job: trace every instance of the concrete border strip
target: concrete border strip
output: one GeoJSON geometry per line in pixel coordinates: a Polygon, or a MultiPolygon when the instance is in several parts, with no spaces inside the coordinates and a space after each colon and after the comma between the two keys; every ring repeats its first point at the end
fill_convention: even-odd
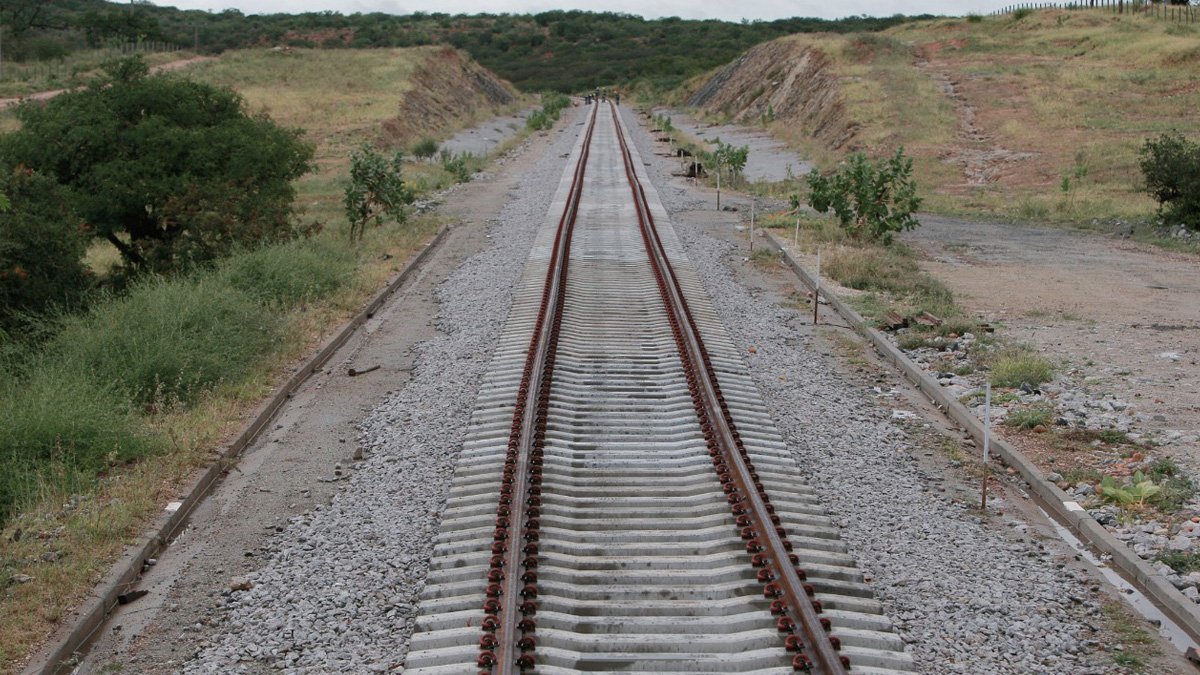
{"type": "Polygon", "coordinates": [[[452,225],[444,223],[433,237],[385,287],[373,296],[361,310],[332,336],[261,405],[232,442],[223,449],[219,458],[188,486],[184,499],[170,503],[143,535],[143,540],[129,548],[113,565],[107,575],[80,604],[71,625],[58,630],[51,642],[40,649],[23,672],[27,674],[55,675],[73,668],[73,656],[90,643],[119,602],[118,597],[132,588],[138,581],[145,561],[158,555],[188,522],[192,513],[243,451],[252,443],[294,393],[342,347],[363,323],[370,319],[442,242],[452,225]]]}
{"type": "MultiPolygon", "coordinates": [[[[1035,501],[1060,524],[1099,553],[1110,558],[1107,562],[1123,577],[1144,594],[1191,638],[1200,644],[1200,606],[1188,599],[1160,574],[1096,521],[1064,492],[1048,480],[1030,460],[1006,441],[993,435],[990,441],[990,448],[1010,466],[1015,468],[1029,485],[1035,501]]],[[[822,293],[829,303],[851,326],[874,346],[875,350],[981,445],[983,441],[983,424],[974,415],[880,332],[869,325],[861,315],[836,295],[823,288],[822,293]]],[[[801,266],[778,238],[769,231],[763,231],[801,281],[811,289],[815,287],[814,277],[801,266]]]]}

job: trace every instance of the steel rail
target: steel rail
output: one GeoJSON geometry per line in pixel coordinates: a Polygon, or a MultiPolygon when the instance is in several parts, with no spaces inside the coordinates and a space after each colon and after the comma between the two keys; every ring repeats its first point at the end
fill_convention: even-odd
{"type": "Polygon", "coordinates": [[[740,438],[699,331],[657,231],[644,189],[637,175],[616,106],[610,103],[626,174],[633,195],[642,234],[670,321],[713,463],[750,554],[766,597],[772,600],[772,611],[779,616],[776,627],[788,636],[785,642],[788,649],[797,652],[792,664],[796,669],[831,675],[844,674],[850,661],[837,653],[841,643],[827,634],[831,624],[818,616],[821,603],[811,598],[814,589],[804,583],[803,571],[796,568],[798,561],[760,481],[740,438]]]}
{"type": "Polygon", "coordinates": [[[541,464],[550,388],[566,287],[571,238],[581,198],[591,139],[599,106],[593,106],[564,209],[559,221],[547,271],[543,294],[519,387],[508,444],[492,546],[484,605],[485,615],[477,664],[482,675],[511,675],[534,665],[537,549],[540,509],[541,464]]]}

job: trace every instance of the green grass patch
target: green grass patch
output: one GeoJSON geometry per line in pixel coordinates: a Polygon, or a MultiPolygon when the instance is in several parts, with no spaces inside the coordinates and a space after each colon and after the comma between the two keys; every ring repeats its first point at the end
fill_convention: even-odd
{"type": "Polygon", "coordinates": [[[267,305],[290,306],[308,303],[328,296],[347,285],[352,279],[356,262],[352,251],[347,247],[339,247],[324,239],[310,239],[269,246],[235,255],[220,264],[217,275],[219,280],[230,287],[267,305]]]}
{"type": "Polygon", "coordinates": [[[1053,379],[1055,369],[1052,364],[1029,348],[1017,346],[1005,348],[994,354],[988,356],[987,361],[991,371],[990,380],[993,387],[1016,388],[1024,384],[1036,386],[1053,379]]]}
{"type": "Polygon", "coordinates": [[[90,372],[42,360],[31,363],[27,379],[4,375],[0,385],[0,524],[20,506],[38,498],[49,484],[60,486],[56,493],[83,490],[104,468],[140,458],[160,448],[159,441],[144,432],[125,398],[94,380],[90,372]]]}
{"type": "Polygon", "coordinates": [[[98,303],[88,314],[67,321],[61,333],[47,346],[47,357],[64,366],[87,373],[102,386],[115,388],[143,406],[154,407],[192,401],[220,381],[241,379],[259,358],[268,353],[279,335],[282,320],[247,293],[222,282],[211,274],[192,279],[144,281],[134,286],[125,296],[98,303]]]}
{"type": "Polygon", "coordinates": [[[1195,493],[1196,487],[1184,471],[1172,460],[1168,458],[1162,458],[1153,462],[1146,471],[1146,475],[1162,489],[1149,501],[1159,510],[1168,513],[1177,512],[1195,493]]]}
{"type": "Polygon", "coordinates": [[[1027,430],[1031,430],[1038,426],[1048,427],[1052,423],[1053,409],[1047,405],[1033,405],[1028,407],[1012,411],[1004,420],[1005,425],[1027,430]]]}

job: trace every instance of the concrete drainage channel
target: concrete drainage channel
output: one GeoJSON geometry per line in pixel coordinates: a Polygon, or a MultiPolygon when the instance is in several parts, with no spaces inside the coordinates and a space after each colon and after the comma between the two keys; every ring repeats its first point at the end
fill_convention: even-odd
{"type": "MultiPolygon", "coordinates": [[[[1134,609],[1154,620],[1167,619],[1173,626],[1164,623],[1163,633],[1190,658],[1200,658],[1195,645],[1200,643],[1200,607],[1187,598],[1145,561],[1093,519],[1081,506],[1046,478],[1040,470],[1018,450],[1002,439],[992,436],[991,449],[1007,464],[1014,468],[1030,488],[1030,493],[1036,503],[1067,535],[1067,543],[1074,547],[1085,545],[1100,554],[1101,560],[1163,613],[1162,617],[1153,616],[1134,603],[1134,609]]],[[[874,329],[851,307],[835,295],[822,289],[821,293],[835,311],[872,345],[878,353],[982,446],[984,431],[982,422],[880,332],[874,329]]],[[[801,281],[811,289],[815,287],[815,279],[794,257],[774,234],[767,231],[766,235],[801,281]]]]}
{"type": "MultiPolygon", "coordinates": [[[[495,627],[480,630],[504,612],[523,612],[522,665],[547,674],[585,671],[785,673],[804,665],[784,617],[773,611],[769,570],[749,565],[756,540],[730,512],[737,507],[700,424],[678,348],[632,205],[607,106],[601,108],[569,251],[559,333],[536,483],[535,538],[527,540],[523,596],[502,609],[487,583],[521,571],[497,567],[508,540],[508,508],[496,500],[511,483],[511,444],[528,347],[544,313],[543,286],[555,254],[558,216],[568,208],[575,177],[568,171],[524,270],[513,307],[478,400],[456,472],[405,665],[408,673],[516,672],[512,655],[494,663],[495,627]]],[[[911,672],[913,661],[842,544],[815,491],[802,484],[793,459],[763,408],[759,394],[688,262],[653,188],[643,179],[645,202],[707,352],[744,450],[789,542],[800,570],[854,673],[911,672]]],[[[631,148],[626,169],[642,166],[631,148]]],[[[584,153],[582,140],[575,148],[572,164],[584,153]]]]}

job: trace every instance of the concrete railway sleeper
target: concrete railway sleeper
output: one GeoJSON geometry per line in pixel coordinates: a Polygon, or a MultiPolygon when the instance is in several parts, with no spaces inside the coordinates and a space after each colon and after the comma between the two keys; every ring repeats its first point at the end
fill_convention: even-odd
{"type": "Polygon", "coordinates": [[[639,175],[637,151],[628,144],[617,106],[593,103],[551,212],[559,217],[539,233],[464,444],[406,663],[408,673],[636,672],[786,673],[911,672],[912,662],[812,492],[798,481],[793,460],[762,408],[757,392],[691,270],[656,194],[639,175]]]}

